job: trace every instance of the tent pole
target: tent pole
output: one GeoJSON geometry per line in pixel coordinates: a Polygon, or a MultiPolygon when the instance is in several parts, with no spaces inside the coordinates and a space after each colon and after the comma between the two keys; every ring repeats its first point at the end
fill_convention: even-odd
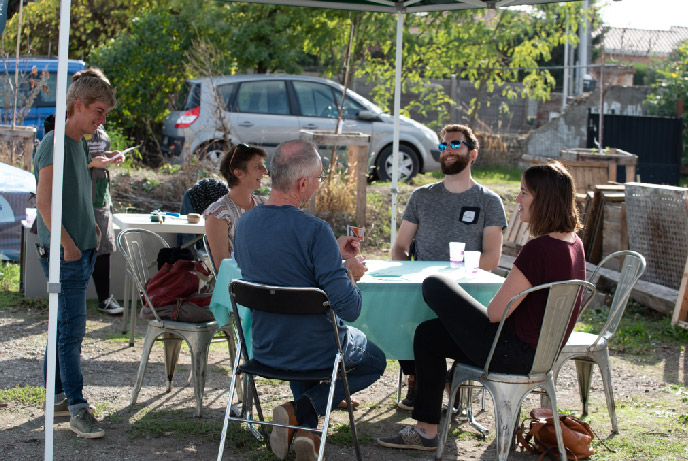
{"type": "Polygon", "coordinates": [[[50,244],[48,289],[49,299],[49,312],[46,384],[45,433],[44,461],[53,461],[53,433],[56,360],[56,338],[58,307],[58,295],[60,291],[60,245],[62,214],[62,194],[64,159],[64,146],[66,103],[66,85],[68,57],[68,46],[70,22],[70,0],[61,0],[58,54],[58,70],[57,74],[55,128],[53,147],[53,173],[51,211],[51,227],[50,244]]]}
{"type": "Polygon", "coordinates": [[[395,241],[397,228],[396,224],[397,204],[399,170],[398,166],[399,162],[399,144],[400,122],[401,73],[402,69],[402,45],[404,21],[404,16],[405,12],[400,8],[397,13],[396,48],[396,61],[395,80],[394,103],[394,120],[393,143],[393,159],[392,182],[392,207],[390,233],[390,253],[395,241]]]}

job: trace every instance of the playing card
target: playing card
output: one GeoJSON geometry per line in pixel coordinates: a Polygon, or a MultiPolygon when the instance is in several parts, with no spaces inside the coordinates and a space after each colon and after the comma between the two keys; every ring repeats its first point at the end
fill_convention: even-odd
{"type": "Polygon", "coordinates": [[[352,236],[356,237],[360,240],[358,241],[363,241],[364,239],[364,233],[365,229],[362,227],[357,227],[349,225],[347,225],[347,236],[352,236]]]}

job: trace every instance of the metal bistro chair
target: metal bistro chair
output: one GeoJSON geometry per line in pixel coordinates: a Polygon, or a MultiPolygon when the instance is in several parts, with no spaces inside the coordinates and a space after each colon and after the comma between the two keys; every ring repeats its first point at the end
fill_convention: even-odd
{"type": "Polygon", "coordinates": [[[151,265],[151,260],[156,261],[158,249],[168,246],[164,239],[154,232],[142,229],[127,229],[119,234],[117,241],[118,247],[125,258],[128,272],[136,284],[142,303],[150,308],[156,319],[149,320],[143,346],[141,360],[131,398],[131,405],[135,404],[142,385],[151,349],[154,343],[160,341],[164,342],[164,356],[167,381],[166,393],[172,390],[172,383],[181,347],[181,340],[186,341],[191,353],[192,365],[190,378],[193,382],[196,405],[194,412],[195,417],[201,417],[202,403],[207,367],[208,349],[217,332],[224,334],[223,341],[228,341],[228,346],[231,356],[234,334],[231,324],[220,331],[217,322],[192,323],[164,320],[159,317],[146,292],[146,284],[154,273],[151,269],[157,269],[157,265],[151,265]],[[151,252],[156,255],[151,259],[151,252]]]}
{"type": "Polygon", "coordinates": [[[217,279],[217,272],[215,268],[213,259],[211,253],[209,244],[207,240],[207,234],[203,234],[202,240],[205,254],[206,262],[210,270],[213,280],[214,284],[217,279]]]}
{"type": "Polygon", "coordinates": [[[599,270],[613,259],[623,258],[619,279],[606,322],[598,334],[582,332],[573,332],[562,350],[553,368],[555,383],[562,365],[569,359],[573,359],[576,365],[580,397],[583,407],[582,416],[586,416],[588,412],[588,404],[593,368],[593,364],[597,364],[601,374],[604,388],[605,399],[612,425],[612,433],[618,433],[618,427],[611,378],[611,371],[609,357],[609,342],[617,330],[621,319],[627,305],[632,289],[645,270],[646,265],[644,257],[635,251],[623,250],[610,254],[602,260],[589,279],[595,282],[599,270]]]}
{"type": "MultiPolygon", "coordinates": [[[[550,396],[552,413],[557,421],[558,416],[552,368],[558,355],[570,318],[579,297],[586,290],[590,290],[590,296],[581,298],[589,301],[596,291],[594,285],[586,281],[578,280],[569,280],[540,285],[523,291],[515,295],[508,303],[500,322],[484,368],[480,368],[457,362],[451,386],[449,408],[452,407],[455,394],[460,384],[468,380],[479,381],[492,395],[495,407],[496,441],[499,460],[506,460],[513,441],[513,432],[519,416],[521,403],[527,394],[537,387],[541,388],[550,396]],[[490,372],[489,367],[505,321],[513,303],[518,299],[538,290],[549,290],[543,322],[531,372],[525,375],[507,374],[490,372]]],[[[442,424],[435,459],[441,459],[451,420],[449,411],[442,424]]],[[[554,425],[561,459],[566,459],[566,454],[563,444],[560,425],[554,425]]]]}
{"type": "Polygon", "coordinates": [[[237,305],[241,305],[249,309],[264,312],[297,315],[330,315],[334,338],[337,348],[331,369],[303,371],[290,371],[266,366],[253,359],[249,359],[244,335],[241,327],[236,328],[240,336],[239,351],[235,359],[217,461],[222,460],[228,422],[247,422],[251,428],[254,423],[260,425],[264,438],[268,439],[264,425],[277,426],[298,429],[303,428],[320,434],[321,438],[318,460],[323,459],[336,380],[341,380],[344,388],[355,451],[358,461],[362,459],[356,430],[351,399],[341,345],[339,338],[336,317],[325,292],[316,288],[299,288],[268,286],[234,279],[229,286],[229,291],[235,318],[240,318],[237,305]],[[329,381],[330,385],[327,408],[322,429],[316,429],[297,426],[286,426],[264,421],[259,399],[256,389],[254,376],[287,381],[329,381]],[[247,386],[241,418],[230,415],[232,398],[238,374],[248,375],[247,386]],[[252,419],[247,411],[251,409],[254,403],[260,420],[252,419]]]}

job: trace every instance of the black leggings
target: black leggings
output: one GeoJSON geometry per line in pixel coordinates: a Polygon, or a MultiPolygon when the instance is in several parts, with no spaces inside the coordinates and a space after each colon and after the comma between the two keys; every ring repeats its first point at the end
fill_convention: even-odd
{"type": "Polygon", "coordinates": [[[103,302],[110,297],[110,254],[103,254],[97,256],[95,261],[94,268],[92,275],[99,302],[103,302]]]}
{"type": "MultiPolygon", "coordinates": [[[[473,298],[452,279],[442,276],[431,276],[424,280],[422,287],[425,301],[439,317],[422,323],[417,327],[414,338],[414,349],[416,376],[416,397],[412,417],[418,421],[434,424],[438,424],[441,417],[441,407],[447,372],[446,358],[480,367],[484,366],[499,323],[489,322],[486,308],[473,298]]],[[[499,342],[491,362],[490,370],[495,372],[526,374],[530,371],[534,357],[534,350],[527,344],[518,339],[506,325],[502,331],[499,342]]]]}

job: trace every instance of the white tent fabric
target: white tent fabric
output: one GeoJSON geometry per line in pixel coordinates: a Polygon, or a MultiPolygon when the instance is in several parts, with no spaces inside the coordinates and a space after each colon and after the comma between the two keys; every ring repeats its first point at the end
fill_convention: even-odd
{"type": "MultiPolygon", "coordinates": [[[[378,12],[397,13],[396,66],[394,112],[393,172],[391,242],[393,244],[396,232],[396,200],[398,180],[398,158],[400,101],[402,54],[402,36],[405,13],[425,12],[480,8],[490,8],[545,3],[552,3],[552,0],[365,0],[343,1],[321,0],[242,0],[248,2],[378,12]]],[[[70,0],[60,0],[60,20],[58,50],[57,95],[54,146],[51,229],[59,229],[62,221],[62,192],[64,157],[64,141],[66,106],[66,87],[69,31],[70,27],[70,0]]],[[[59,288],[59,262],[60,232],[52,232],[50,244],[50,268],[48,284],[49,301],[48,356],[47,376],[55,376],[55,362],[57,310],[59,288]]],[[[44,460],[53,460],[54,380],[48,379],[46,385],[45,438],[44,460]]]]}
{"type": "Polygon", "coordinates": [[[377,12],[397,13],[396,48],[394,106],[393,158],[392,183],[392,203],[390,233],[390,245],[393,246],[396,235],[397,200],[399,172],[399,130],[402,57],[404,14],[411,13],[472,9],[483,8],[498,8],[510,6],[555,3],[551,0],[359,0],[347,1],[325,0],[224,0],[232,2],[257,3],[282,5],[377,12]]]}
{"type": "MultiPolygon", "coordinates": [[[[62,193],[64,162],[64,142],[66,111],[67,67],[68,63],[68,45],[70,25],[70,0],[60,0],[60,20],[58,50],[58,66],[56,90],[56,108],[54,141],[52,197],[51,212],[51,229],[56,230],[61,229],[62,215],[62,193]]],[[[48,288],[49,298],[49,313],[47,359],[47,377],[55,377],[56,367],[56,345],[58,302],[58,294],[60,290],[60,232],[52,231],[51,235],[50,244],[48,288]]],[[[53,461],[53,434],[55,379],[46,379],[45,433],[44,460],[53,461]]]]}
{"type": "Polygon", "coordinates": [[[31,173],[4,163],[0,163],[0,191],[15,192],[26,192],[35,193],[36,189],[36,183],[34,175],[31,173]]]}

